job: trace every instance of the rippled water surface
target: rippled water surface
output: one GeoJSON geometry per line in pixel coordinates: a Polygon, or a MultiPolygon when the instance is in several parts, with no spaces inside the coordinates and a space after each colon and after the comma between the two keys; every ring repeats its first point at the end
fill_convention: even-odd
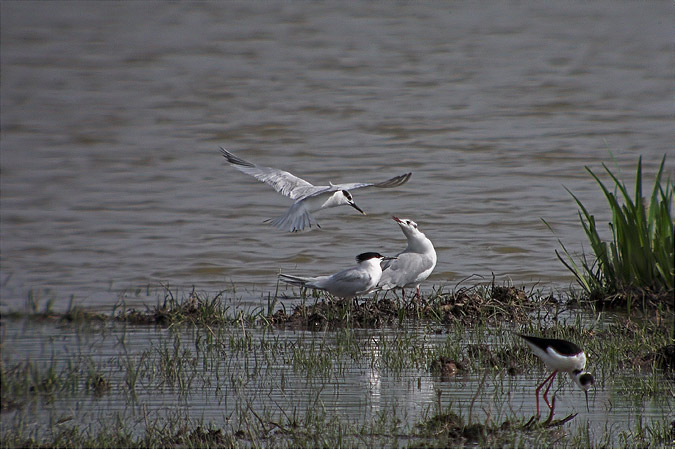
{"type": "MultiPolygon", "coordinates": [[[[200,3],[2,2],[1,67],[1,308],[21,307],[30,291],[52,298],[57,309],[70,303],[106,309],[124,292],[162,285],[216,291],[236,285],[238,294],[254,304],[275,288],[277,272],[327,274],[352,264],[354,256],[365,249],[394,254],[404,248],[404,237],[390,216],[413,218],[437,247],[439,263],[424,287],[451,286],[470,275],[564,289],[572,280],[555,256],[556,238],[539,219],[544,217],[568,246],[578,252],[583,239],[567,186],[603,219],[602,195],[583,169],[586,164],[599,172],[603,161],[630,177],[640,154],[651,174],[663,155],[672,151],[673,4],[667,2],[455,3],[253,2],[200,3]],[[377,181],[412,170],[411,182],[395,190],[357,191],[354,196],[368,216],[344,207],[317,214],[323,229],[294,235],[278,232],[262,221],[282,214],[290,202],[265,185],[228,167],[217,150],[220,145],[255,163],[282,168],[314,182],[377,181]]],[[[672,157],[666,170],[673,175],[672,157]]]]}

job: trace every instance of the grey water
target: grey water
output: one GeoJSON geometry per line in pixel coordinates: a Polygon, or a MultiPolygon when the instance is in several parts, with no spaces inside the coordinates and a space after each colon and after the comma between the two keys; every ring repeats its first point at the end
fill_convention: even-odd
{"type": "MultiPolygon", "coordinates": [[[[0,225],[0,310],[21,308],[29,295],[51,301],[57,311],[71,304],[102,310],[121,300],[146,304],[163,285],[214,292],[231,288],[251,306],[275,288],[278,271],[300,274],[326,274],[347,267],[364,248],[391,254],[403,249],[406,241],[391,216],[413,218],[436,246],[439,265],[422,288],[452,286],[472,275],[472,283],[495,280],[556,290],[573,285],[573,278],[555,257],[559,237],[575,254],[587,249],[568,187],[597,215],[602,231],[608,233],[605,201],[584,165],[601,174],[603,161],[631,182],[638,156],[644,157],[646,190],[663,154],[672,154],[673,5],[667,2],[498,2],[420,2],[391,5],[379,2],[202,2],[198,3],[106,2],[1,2],[0,79],[0,225]],[[217,149],[222,146],[255,163],[284,169],[315,183],[382,180],[411,170],[413,178],[402,188],[354,192],[367,217],[347,207],[317,213],[322,229],[298,234],[281,233],[262,221],[282,214],[291,202],[263,184],[227,166],[217,149]],[[540,219],[552,224],[554,235],[540,219]]],[[[667,174],[674,174],[675,160],[667,160],[667,174]]]]}

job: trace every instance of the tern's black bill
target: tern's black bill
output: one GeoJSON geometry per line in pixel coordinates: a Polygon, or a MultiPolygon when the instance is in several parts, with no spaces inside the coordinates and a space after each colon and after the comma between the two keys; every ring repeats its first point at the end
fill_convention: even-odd
{"type": "Polygon", "coordinates": [[[366,215],[366,213],[359,207],[353,202],[351,202],[350,205],[354,208],[360,212],[364,215],[366,215]]]}

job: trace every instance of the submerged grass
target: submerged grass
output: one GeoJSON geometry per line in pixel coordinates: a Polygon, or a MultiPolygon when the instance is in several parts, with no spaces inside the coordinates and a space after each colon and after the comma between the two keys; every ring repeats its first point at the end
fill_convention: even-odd
{"type": "Polygon", "coordinates": [[[394,298],[375,298],[359,304],[349,301],[317,301],[312,305],[299,305],[289,314],[269,308],[239,313],[223,305],[219,294],[212,298],[191,291],[182,298],[168,291],[156,306],[143,312],[119,307],[109,315],[66,312],[62,315],[33,308],[31,315],[4,315],[3,319],[35,320],[43,325],[80,329],[79,320],[108,323],[93,330],[105,335],[110,329],[152,325],[156,338],[133,350],[125,333],[118,337],[117,354],[103,360],[81,357],[59,362],[9,359],[4,349],[0,367],[3,412],[17,415],[13,421],[3,416],[2,447],[32,446],[77,447],[252,447],[377,447],[381,446],[442,447],[459,445],[529,447],[555,444],[564,447],[612,446],[616,444],[658,446],[674,441],[665,419],[655,422],[637,421],[617,437],[614,428],[599,436],[580,428],[570,436],[565,423],[531,424],[528,413],[509,409],[509,378],[543,366],[513,333],[522,332],[572,340],[584,346],[589,356],[589,367],[603,389],[609,387],[640,404],[647,398],[667,398],[673,396],[673,384],[661,382],[661,371],[672,372],[672,365],[667,364],[673,317],[665,313],[659,318],[622,315],[610,324],[578,319],[561,320],[560,301],[508,286],[485,285],[445,292],[439,289],[417,301],[403,303],[394,298]],[[429,411],[409,420],[393,404],[359,422],[327,408],[323,398],[329,389],[336,391],[352,367],[383,376],[400,376],[408,370],[429,373],[434,382],[452,382],[472,376],[483,377],[469,407],[429,403],[429,411]],[[73,424],[67,414],[43,431],[30,426],[35,408],[70,397],[98,399],[121,397],[129,404],[131,416],[106,417],[91,425],[73,424]],[[196,395],[204,395],[229,411],[217,423],[191,419],[187,408],[196,395]],[[177,397],[176,414],[150,414],[134,405],[169,390],[177,397]],[[303,379],[302,400],[289,381],[292,375],[303,379]],[[283,339],[278,328],[294,328],[283,339]],[[612,379],[620,371],[636,374],[612,379]],[[473,403],[480,396],[487,409],[473,403]],[[486,378],[491,391],[485,391],[486,378]]]}
{"type": "Polygon", "coordinates": [[[102,395],[110,391],[110,381],[101,368],[89,358],[80,357],[70,361],[66,364],[57,364],[53,359],[48,363],[27,360],[8,364],[4,360],[0,361],[0,411],[4,412],[23,407],[28,401],[51,400],[56,397],[65,397],[88,393],[98,396],[102,395]]]}

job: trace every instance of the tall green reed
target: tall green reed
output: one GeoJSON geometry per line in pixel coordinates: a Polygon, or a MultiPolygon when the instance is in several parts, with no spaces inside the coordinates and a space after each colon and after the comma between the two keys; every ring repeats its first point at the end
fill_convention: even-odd
{"type": "Polygon", "coordinates": [[[601,188],[611,211],[611,220],[609,224],[612,240],[608,242],[601,239],[594,216],[570,190],[566,189],[572,196],[580,209],[577,214],[596,258],[591,262],[584,252],[577,262],[559,239],[565,258],[556,250],[556,254],[563,264],[572,272],[583,289],[590,295],[619,293],[639,289],[658,293],[673,291],[674,285],[675,267],[673,244],[673,221],[671,212],[673,199],[673,182],[670,177],[662,184],[665,161],[664,155],[655,178],[648,205],[642,193],[642,158],[639,158],[636,171],[634,198],[623,183],[603,162],[603,167],[613,182],[613,189],[608,188],[590,168],[584,167],[601,188]]]}

